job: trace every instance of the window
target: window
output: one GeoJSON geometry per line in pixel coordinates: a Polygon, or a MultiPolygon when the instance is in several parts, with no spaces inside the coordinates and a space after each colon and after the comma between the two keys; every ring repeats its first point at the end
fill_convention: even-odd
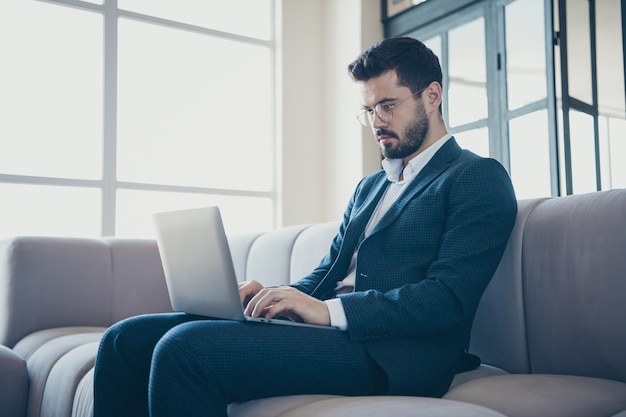
{"type": "Polygon", "coordinates": [[[275,177],[273,0],[242,0],[230,3],[220,0],[151,1],[125,0],[57,0],[45,2],[32,0],[4,0],[0,5],[0,52],[3,57],[0,80],[0,237],[25,234],[90,236],[153,237],[150,213],[206,205],[220,205],[228,234],[270,229],[275,223],[275,177]]]}
{"type": "Polygon", "coordinates": [[[423,41],[440,57],[444,78],[444,119],[460,145],[479,154],[497,158],[509,171],[519,199],[587,192],[620,187],[626,182],[624,132],[626,109],[622,31],[623,11],[619,0],[554,0],[437,0],[437,8],[429,1],[385,20],[385,36],[398,36],[406,33],[423,41]]]}
{"type": "Polygon", "coordinates": [[[444,74],[444,119],[460,146],[480,155],[496,158],[509,170],[518,198],[545,196],[552,194],[551,164],[553,156],[550,139],[548,92],[546,77],[546,41],[544,23],[544,0],[516,0],[499,4],[484,2],[424,25],[410,35],[424,40],[427,45],[436,45],[444,74]]]}

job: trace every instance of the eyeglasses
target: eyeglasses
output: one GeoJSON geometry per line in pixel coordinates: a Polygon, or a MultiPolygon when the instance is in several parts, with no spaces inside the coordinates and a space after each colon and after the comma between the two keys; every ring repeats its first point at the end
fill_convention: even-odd
{"type": "Polygon", "coordinates": [[[393,117],[393,109],[410,98],[423,92],[426,88],[423,88],[409,96],[395,103],[379,103],[372,109],[362,109],[357,114],[357,118],[362,125],[366,127],[372,127],[374,118],[374,114],[382,121],[386,123],[390,122],[393,117]]]}

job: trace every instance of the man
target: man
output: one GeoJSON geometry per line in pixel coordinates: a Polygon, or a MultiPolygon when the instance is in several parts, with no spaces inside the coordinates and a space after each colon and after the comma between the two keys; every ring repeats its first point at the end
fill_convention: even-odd
{"type": "Polygon", "coordinates": [[[339,231],[317,269],[290,287],[266,288],[254,281],[240,284],[240,293],[247,315],[268,317],[287,316],[309,323],[338,326],[342,331],[221,321],[177,313],[135,317],[112,326],[103,337],[95,368],[94,417],[129,415],[138,416],[225,416],[229,402],[292,394],[391,395],[441,396],[445,393],[455,373],[466,367],[470,329],[478,302],[500,260],[516,217],[516,201],[509,177],[500,164],[461,149],[446,130],[441,114],[442,76],[437,57],[419,41],[409,38],[397,38],[382,41],[363,53],[349,67],[351,75],[360,86],[362,105],[358,120],[371,127],[385,157],[382,171],[362,179],[348,205],[339,231]]]}

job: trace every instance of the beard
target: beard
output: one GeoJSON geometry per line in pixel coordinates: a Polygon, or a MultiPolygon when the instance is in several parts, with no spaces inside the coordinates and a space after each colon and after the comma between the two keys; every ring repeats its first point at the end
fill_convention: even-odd
{"type": "Polygon", "coordinates": [[[396,144],[390,144],[382,148],[382,153],[385,158],[394,159],[402,159],[418,151],[424,142],[429,129],[429,124],[424,107],[421,104],[417,109],[415,118],[406,128],[402,137],[400,137],[394,132],[383,129],[379,129],[378,133],[394,137],[398,140],[396,144]]]}

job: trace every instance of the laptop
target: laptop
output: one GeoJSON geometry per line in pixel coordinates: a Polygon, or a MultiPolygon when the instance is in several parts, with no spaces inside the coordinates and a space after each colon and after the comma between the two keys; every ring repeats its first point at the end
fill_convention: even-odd
{"type": "Polygon", "coordinates": [[[336,327],[296,322],[288,319],[267,319],[263,317],[254,318],[246,316],[240,299],[235,271],[219,208],[214,206],[192,209],[157,213],[153,214],[153,221],[156,229],[157,243],[163,266],[169,295],[173,310],[198,315],[221,319],[258,322],[272,324],[299,326],[336,330],[336,327]]]}

